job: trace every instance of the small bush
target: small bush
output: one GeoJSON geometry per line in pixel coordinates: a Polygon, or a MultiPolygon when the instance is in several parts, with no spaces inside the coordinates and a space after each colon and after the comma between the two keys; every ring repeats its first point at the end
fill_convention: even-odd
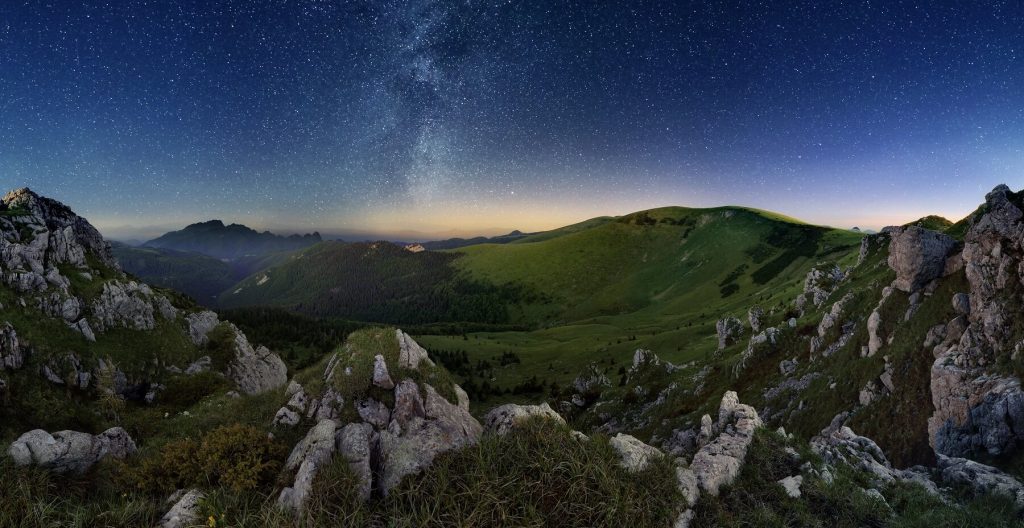
{"type": "Polygon", "coordinates": [[[286,450],[283,445],[268,438],[265,432],[250,426],[235,424],[217,428],[205,435],[201,441],[188,438],[171,442],[165,445],[156,456],[143,459],[136,469],[126,469],[129,479],[138,489],[155,494],[165,494],[176,489],[196,486],[205,488],[219,486],[228,487],[235,491],[253,490],[273,482],[280,469],[286,450]]]}

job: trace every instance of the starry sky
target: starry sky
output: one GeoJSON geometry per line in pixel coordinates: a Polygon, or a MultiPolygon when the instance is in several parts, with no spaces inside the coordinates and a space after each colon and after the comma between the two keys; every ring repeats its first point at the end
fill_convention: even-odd
{"type": "Polygon", "coordinates": [[[0,3],[0,187],[26,186],[66,202],[112,237],[144,238],[196,221],[217,218],[269,229],[412,238],[551,228],[592,217],[667,205],[744,205],[769,209],[821,224],[878,228],[936,212],[955,219],[969,213],[998,182],[1024,188],[1024,6],[1019,2],[906,2],[895,0],[844,2],[580,1],[296,0],[11,0],[0,3]]]}

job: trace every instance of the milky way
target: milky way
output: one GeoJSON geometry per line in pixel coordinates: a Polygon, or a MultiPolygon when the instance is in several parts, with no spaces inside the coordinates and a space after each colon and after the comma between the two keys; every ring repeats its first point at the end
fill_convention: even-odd
{"type": "Polygon", "coordinates": [[[0,7],[0,181],[4,188],[26,185],[70,203],[108,232],[128,236],[214,217],[285,230],[424,232],[538,229],[595,216],[664,205],[749,204],[832,225],[879,225],[932,213],[964,215],[998,182],[1024,187],[1024,31],[1020,2],[932,6],[907,2],[624,2],[257,1],[85,2],[4,2],[0,7]]]}

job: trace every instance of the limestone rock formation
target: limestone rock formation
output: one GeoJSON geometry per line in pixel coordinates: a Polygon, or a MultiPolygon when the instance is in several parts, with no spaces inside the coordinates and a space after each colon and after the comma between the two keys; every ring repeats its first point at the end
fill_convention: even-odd
{"type": "Polygon", "coordinates": [[[293,485],[283,489],[278,499],[278,503],[284,508],[301,512],[312,486],[314,478],[321,467],[328,463],[335,450],[335,435],[338,425],[335,421],[327,419],[321,421],[307,433],[303,440],[294,447],[285,464],[285,471],[296,471],[293,485]]]}
{"type": "Polygon", "coordinates": [[[18,369],[22,367],[25,359],[25,352],[20,343],[16,331],[9,322],[5,322],[0,328],[0,369],[18,369]]]}
{"type": "Polygon", "coordinates": [[[738,338],[743,332],[743,325],[740,320],[734,317],[727,317],[716,321],[716,331],[718,338],[718,350],[721,350],[736,342],[738,338]]]}
{"type": "Polygon", "coordinates": [[[763,323],[762,322],[765,314],[763,308],[757,306],[753,306],[748,311],[748,320],[750,324],[752,332],[756,333],[761,331],[763,323]]]}
{"type": "Polygon", "coordinates": [[[497,435],[504,435],[516,428],[521,422],[535,416],[541,416],[564,424],[565,420],[545,402],[539,405],[528,405],[506,404],[490,410],[484,417],[484,430],[497,435]]]}
{"type": "Polygon", "coordinates": [[[8,452],[17,466],[36,465],[61,473],[83,473],[106,456],[123,458],[136,452],[135,443],[124,429],[116,426],[97,435],[67,430],[51,434],[39,429],[30,431],[22,435],[10,445],[8,452]]]}
{"type": "Polygon", "coordinates": [[[931,281],[941,276],[945,270],[946,258],[956,245],[956,240],[945,234],[916,226],[889,227],[884,230],[891,236],[888,264],[896,273],[895,288],[905,292],[912,292],[918,290],[931,281]]]}
{"type": "Polygon", "coordinates": [[[1024,484],[1007,474],[993,467],[966,459],[939,455],[938,468],[943,483],[947,485],[966,487],[979,495],[990,494],[1006,496],[1013,500],[1018,510],[1024,510],[1024,484]]]}
{"type": "Polygon", "coordinates": [[[196,489],[191,489],[186,491],[182,490],[174,494],[168,502],[174,502],[173,506],[167,511],[160,521],[159,528],[185,528],[196,525],[200,519],[200,502],[205,498],[205,494],[196,489]]]}
{"type": "MultiPolygon", "coordinates": [[[[737,394],[731,390],[724,395],[719,408],[719,414],[716,426],[718,436],[699,449],[689,466],[684,472],[692,472],[692,480],[702,492],[712,496],[717,496],[721,487],[732,483],[740,471],[756,429],[764,425],[756,412],[751,406],[739,403],[737,394]]],[[[682,480],[691,480],[688,474],[682,480]]]]}
{"type": "Polygon", "coordinates": [[[227,370],[228,377],[235,381],[241,391],[251,395],[258,394],[283,386],[287,381],[287,367],[279,356],[262,346],[254,349],[244,334],[231,324],[235,337],[234,346],[236,355],[227,370]]]}
{"type": "Polygon", "coordinates": [[[190,338],[195,345],[200,346],[205,346],[209,340],[207,336],[219,323],[218,315],[212,311],[208,310],[189,314],[185,318],[190,338]]]}
{"type": "Polygon", "coordinates": [[[664,456],[662,452],[656,448],[647,444],[632,436],[625,434],[619,433],[609,440],[609,444],[618,454],[621,459],[621,465],[630,472],[638,472],[643,470],[653,461],[664,456]]]}

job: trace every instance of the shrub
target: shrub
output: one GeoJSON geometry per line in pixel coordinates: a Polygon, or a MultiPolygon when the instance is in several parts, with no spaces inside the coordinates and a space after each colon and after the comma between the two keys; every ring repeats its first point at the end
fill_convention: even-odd
{"type": "Polygon", "coordinates": [[[270,439],[265,432],[250,426],[235,424],[217,428],[204,436],[201,441],[187,438],[171,442],[165,445],[157,455],[143,459],[137,468],[127,469],[128,477],[141,490],[156,494],[165,494],[176,489],[188,487],[211,487],[222,486],[237,491],[253,490],[273,482],[280,469],[286,450],[283,444],[270,439]]]}

